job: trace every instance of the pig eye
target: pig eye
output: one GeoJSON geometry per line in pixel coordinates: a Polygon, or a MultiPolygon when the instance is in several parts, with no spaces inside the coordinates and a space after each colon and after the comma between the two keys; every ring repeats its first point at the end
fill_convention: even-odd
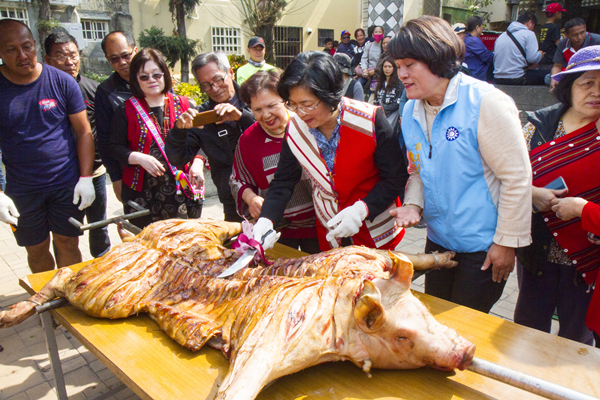
{"type": "Polygon", "coordinates": [[[408,338],[403,336],[398,336],[396,339],[397,341],[408,340],[408,338]]]}

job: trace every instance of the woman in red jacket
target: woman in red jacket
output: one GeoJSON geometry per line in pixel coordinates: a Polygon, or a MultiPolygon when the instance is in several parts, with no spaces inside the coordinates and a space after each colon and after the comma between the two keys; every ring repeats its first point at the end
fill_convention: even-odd
{"type": "Polygon", "coordinates": [[[142,228],[153,222],[170,218],[200,218],[202,203],[198,198],[198,193],[191,189],[186,175],[176,167],[170,164],[164,153],[164,141],[180,115],[189,108],[188,98],[171,94],[172,82],[167,65],[161,53],[153,49],[143,49],[133,58],[130,65],[130,85],[133,96],[118,109],[114,116],[110,140],[112,156],[124,166],[122,196],[125,214],[134,211],[126,202],[132,200],[150,210],[150,215],[133,219],[132,223],[142,228]]]}
{"type": "MultiPolygon", "coordinates": [[[[575,218],[581,218],[582,228],[588,232],[588,239],[596,245],[600,245],[600,205],[594,203],[578,197],[569,197],[567,198],[557,198],[552,201],[552,211],[555,212],[557,217],[565,221],[575,218]]],[[[594,333],[595,345],[600,348],[600,291],[593,288],[596,284],[594,283],[588,290],[595,290],[588,308],[586,324],[594,333]]]]}

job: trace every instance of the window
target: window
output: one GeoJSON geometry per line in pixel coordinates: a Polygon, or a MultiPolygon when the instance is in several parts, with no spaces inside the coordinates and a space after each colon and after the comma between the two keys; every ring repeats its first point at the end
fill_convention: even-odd
{"type": "Polygon", "coordinates": [[[212,51],[221,51],[228,55],[242,55],[242,49],[241,28],[221,27],[212,27],[211,33],[212,41],[212,51]]]}
{"type": "Polygon", "coordinates": [[[0,7],[0,19],[9,19],[7,18],[18,20],[24,23],[29,26],[27,12],[27,10],[25,9],[10,7],[0,7]]]}
{"type": "Polygon", "coordinates": [[[101,41],[108,33],[108,25],[107,21],[95,20],[81,20],[82,27],[82,31],[84,39],[91,41],[101,41]]]}
{"type": "Polygon", "coordinates": [[[302,51],[303,43],[303,29],[300,27],[288,27],[276,26],[274,32],[274,45],[276,65],[278,68],[285,69],[290,62],[302,51]]]}
{"type": "Polygon", "coordinates": [[[329,38],[333,40],[334,38],[334,30],[332,29],[318,29],[318,46],[320,47],[324,47],[325,45],[325,39],[329,38]]]}

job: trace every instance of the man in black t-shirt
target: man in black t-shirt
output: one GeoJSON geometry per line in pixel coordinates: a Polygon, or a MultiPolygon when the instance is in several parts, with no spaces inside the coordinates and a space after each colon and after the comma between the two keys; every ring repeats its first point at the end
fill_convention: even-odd
{"type": "MultiPolygon", "coordinates": [[[[97,141],[95,106],[95,95],[99,83],[79,74],[80,62],[78,46],[75,37],[63,32],[49,34],[44,43],[45,53],[44,59],[46,63],[72,76],[77,82],[82,94],[95,143],[95,154],[93,168],[93,183],[96,196],[94,202],[84,210],[88,224],[106,219],[107,198],[106,193],[106,169],[102,163],[98,150],[97,141]]],[[[91,255],[95,258],[101,256],[110,249],[110,240],[107,227],[89,230],[89,246],[91,255]]]]}
{"type": "Polygon", "coordinates": [[[560,29],[557,23],[562,17],[562,13],[567,11],[558,3],[552,3],[547,6],[545,11],[547,19],[546,23],[542,27],[540,31],[539,48],[545,53],[544,56],[540,62],[540,69],[551,69],[554,63],[553,60],[558,44],[561,38],[560,29]]]}

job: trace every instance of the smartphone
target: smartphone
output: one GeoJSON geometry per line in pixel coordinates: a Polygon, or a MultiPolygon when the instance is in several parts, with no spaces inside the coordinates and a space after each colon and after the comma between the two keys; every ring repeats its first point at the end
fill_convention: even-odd
{"type": "Polygon", "coordinates": [[[194,127],[207,125],[210,124],[221,121],[222,117],[217,115],[217,113],[214,109],[209,111],[203,112],[196,115],[193,120],[193,125],[194,127]]]}
{"type": "MultiPolygon", "coordinates": [[[[544,188],[554,190],[560,190],[567,189],[568,191],[568,188],[563,178],[564,177],[559,177],[557,178],[546,185],[545,184],[544,188]]],[[[533,212],[535,213],[539,211],[535,206],[534,204],[533,206],[533,212]]]]}

